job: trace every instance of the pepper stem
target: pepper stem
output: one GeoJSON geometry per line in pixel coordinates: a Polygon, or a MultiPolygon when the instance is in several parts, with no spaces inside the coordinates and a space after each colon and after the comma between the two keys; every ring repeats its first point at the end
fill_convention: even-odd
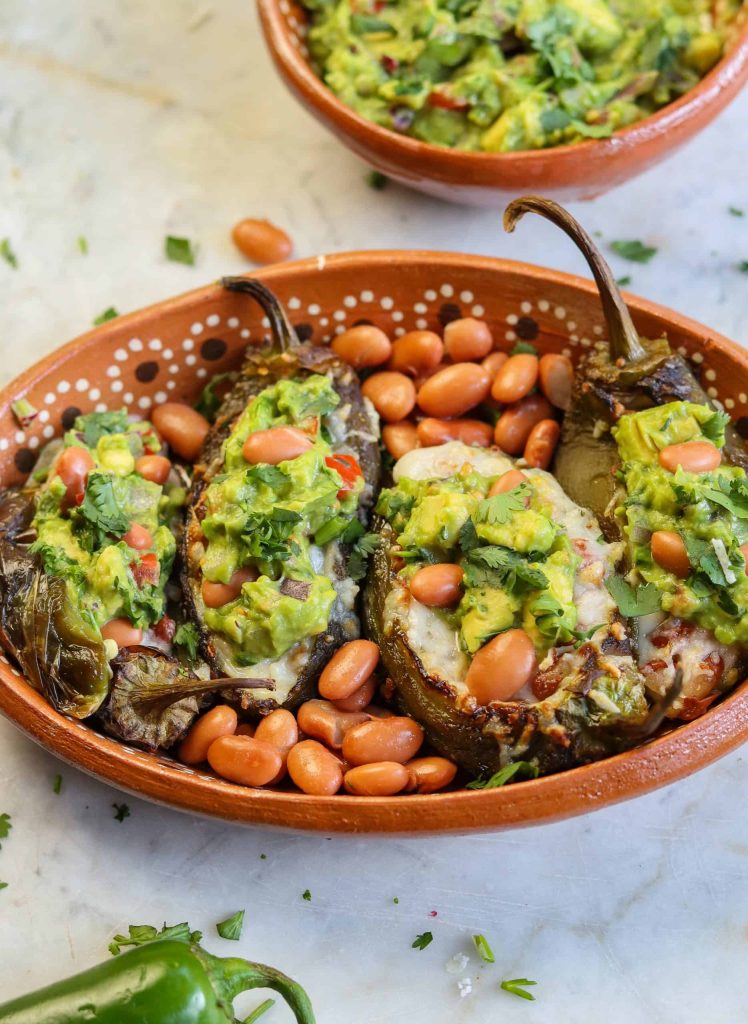
{"type": "Polygon", "coordinates": [[[151,709],[166,708],[179,701],[191,696],[199,696],[227,689],[265,689],[272,690],[276,687],[273,679],[256,678],[228,677],[208,681],[199,679],[192,680],[176,685],[169,683],[160,684],[150,681],[141,688],[133,683],[130,693],[130,699],[133,705],[151,709]]]}
{"type": "Polygon", "coordinates": [[[192,947],[205,961],[213,982],[222,1000],[231,1003],[240,993],[257,988],[267,988],[272,989],[282,996],[292,1010],[298,1024],[315,1024],[315,1015],[310,1001],[305,991],[298,983],[274,968],[240,958],[217,958],[196,947],[192,947]]]}
{"type": "Polygon", "coordinates": [[[569,236],[584,256],[597,284],[608,329],[611,361],[622,360],[626,363],[637,362],[645,357],[646,353],[610,268],[600,251],[588,234],[571,214],[554,201],[540,196],[528,195],[512,201],[505,210],[503,222],[506,232],[512,232],[521,218],[528,212],[533,212],[549,220],[569,236]]]}
{"type": "Polygon", "coordinates": [[[222,286],[228,290],[248,295],[256,300],[269,320],[272,334],[274,347],[278,347],[283,352],[300,344],[299,340],[289,320],[283,307],[275,295],[266,287],[255,279],[244,277],[223,277],[220,282],[222,286]]]}

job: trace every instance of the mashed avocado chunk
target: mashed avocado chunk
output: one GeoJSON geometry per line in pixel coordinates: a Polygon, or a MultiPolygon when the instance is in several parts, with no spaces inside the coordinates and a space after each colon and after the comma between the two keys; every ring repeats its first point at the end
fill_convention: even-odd
{"type": "Polygon", "coordinates": [[[360,115],[384,127],[431,143],[469,150],[500,152],[535,149],[602,137],[643,118],[690,90],[723,55],[741,0],[726,0],[716,5],[709,0],[385,0],[301,0],[310,13],[309,45],[320,75],[337,96],[360,115]]]}
{"type": "Polygon", "coordinates": [[[685,402],[676,402],[623,416],[613,431],[622,461],[620,474],[627,495],[615,512],[623,523],[630,563],[643,582],[654,584],[660,593],[662,610],[712,631],[720,643],[748,645],[748,577],[741,546],[748,542],[748,478],[741,468],[725,465],[704,473],[688,473],[680,467],[673,473],[658,465],[658,451],[670,444],[704,439],[722,447],[727,416],[706,406],[685,402]],[[692,571],[685,581],[664,569],[652,557],[650,539],[654,531],[678,532],[685,545],[692,571]]]}
{"type": "Polygon", "coordinates": [[[400,479],[395,487],[381,492],[376,510],[389,521],[397,535],[398,553],[406,565],[399,573],[405,584],[423,565],[455,561],[463,568],[464,595],[455,610],[436,611],[458,630],[461,646],[471,656],[496,634],[519,625],[527,631],[541,656],[553,645],[573,640],[578,615],[574,602],[574,582],[580,559],[573,551],[568,539],[553,521],[551,507],[533,483],[523,484],[508,493],[487,497],[495,477],[482,476],[467,467],[453,478],[432,480],[400,479]]]}
{"type": "Polygon", "coordinates": [[[130,422],[126,410],[109,413],[94,413],[78,417],[61,442],[53,442],[49,454],[41,454],[35,478],[40,481],[33,526],[37,535],[31,549],[41,557],[46,573],[65,578],[72,609],[97,634],[103,624],[113,618],[126,617],[137,627],[147,628],[162,618],[165,610],[164,587],[173,566],[176,544],[170,520],[179,501],[164,488],[135,473],[135,460],[145,453],[158,451],[162,445],[152,426],[146,422],[130,422]],[[71,501],[66,486],[56,469],[66,449],[84,449],[93,463],[78,501],[71,501]],[[133,548],[123,539],[133,525],[145,528],[150,536],[150,546],[133,548]]]}
{"type": "Polygon", "coordinates": [[[223,635],[232,643],[237,664],[250,665],[268,658],[279,658],[297,643],[326,630],[336,593],[325,567],[326,547],[346,530],[355,518],[364,479],[354,458],[333,448],[327,422],[341,400],[327,377],[312,374],[304,379],[282,380],[259,393],[239,417],[224,445],[224,469],[207,488],[204,505],[206,513],[202,525],[206,548],[200,564],[204,580],[228,584],[236,570],[251,566],[260,575],[256,581],[244,583],[237,599],[204,612],[206,627],[223,635]],[[247,463],[241,451],[250,434],[280,426],[292,426],[305,432],[314,444],[298,457],[273,465],[247,463]]]}

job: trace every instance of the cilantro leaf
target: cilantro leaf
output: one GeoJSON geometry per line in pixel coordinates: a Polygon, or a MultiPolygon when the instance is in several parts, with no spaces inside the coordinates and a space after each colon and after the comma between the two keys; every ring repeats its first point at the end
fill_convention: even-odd
{"type": "Polygon", "coordinates": [[[216,928],[219,935],[225,939],[239,941],[244,923],[245,910],[242,909],[224,921],[217,923],[216,928]]]}
{"type": "Polygon", "coordinates": [[[646,245],[638,240],[624,240],[620,241],[612,241],[611,246],[612,250],[625,259],[635,262],[644,264],[648,263],[658,252],[657,248],[646,245]]]}
{"type": "Polygon", "coordinates": [[[527,986],[535,986],[537,982],[524,978],[518,978],[505,980],[500,983],[500,988],[505,991],[527,1000],[534,1001],[536,997],[525,990],[527,986]]]}
{"type": "Polygon", "coordinates": [[[125,803],[117,804],[119,803],[112,803],[112,806],[115,810],[114,819],[121,823],[128,817],[130,816],[130,811],[129,806],[125,803]]]}
{"type": "Polygon", "coordinates": [[[498,587],[513,593],[528,589],[545,589],[548,585],[548,579],[542,571],[532,566],[519,554],[509,549],[494,545],[474,548],[467,555],[469,563],[465,568],[465,584],[471,587],[498,587]]]}
{"type": "Polygon", "coordinates": [[[389,183],[389,178],[379,171],[373,170],[367,175],[366,180],[369,187],[376,191],[381,191],[385,189],[389,183]]]}
{"type": "Polygon", "coordinates": [[[426,948],[433,940],[433,934],[429,931],[424,932],[424,933],[417,935],[411,946],[411,948],[422,950],[426,948]]]}
{"type": "Polygon", "coordinates": [[[717,409],[712,416],[701,425],[701,431],[705,438],[711,441],[720,448],[724,443],[724,438],[725,430],[730,421],[730,415],[717,409]]]}
{"type": "Polygon", "coordinates": [[[197,627],[192,623],[183,623],[177,628],[172,642],[177,646],[184,648],[187,659],[191,664],[197,660],[197,656],[200,639],[197,627]]]}
{"type": "Polygon", "coordinates": [[[92,472],[89,476],[83,501],[77,510],[77,514],[88,522],[94,529],[97,542],[101,543],[105,535],[110,533],[121,537],[128,529],[130,524],[129,518],[118,503],[115,495],[113,478],[109,474],[92,472]]]}
{"type": "Polygon", "coordinates": [[[117,955],[126,947],[135,947],[144,945],[159,939],[169,939],[191,943],[199,943],[202,938],[202,932],[191,930],[189,924],[185,922],[168,927],[165,922],[161,930],[149,925],[129,925],[127,936],[119,934],[115,935],[108,948],[112,955],[117,955]]]}
{"type": "Polygon", "coordinates": [[[524,502],[530,493],[530,485],[524,482],[507,492],[498,494],[480,501],[473,520],[478,524],[483,523],[503,525],[509,521],[513,513],[524,509],[524,502]]]}
{"type": "Polygon", "coordinates": [[[347,564],[347,572],[351,579],[357,581],[364,578],[369,556],[375,552],[382,542],[382,537],[375,533],[366,533],[355,542],[347,564]]]}
{"type": "Polygon", "coordinates": [[[303,899],[308,902],[312,901],[312,896],[310,891],[311,890],[307,889],[302,893],[302,899],[303,899]]]}
{"type": "Polygon", "coordinates": [[[459,545],[462,551],[467,554],[480,545],[480,541],[472,519],[468,518],[460,529],[458,536],[459,545]]]}
{"type": "Polygon", "coordinates": [[[242,540],[246,544],[249,556],[262,560],[287,560],[292,548],[289,540],[294,527],[303,517],[297,512],[285,508],[275,507],[270,514],[251,512],[247,515],[242,540]]]}
{"type": "Polygon", "coordinates": [[[99,440],[103,436],[127,432],[129,427],[127,412],[123,409],[115,412],[95,412],[76,417],[73,428],[76,433],[82,434],[81,440],[87,447],[95,448],[99,440]]]}
{"type": "Polygon", "coordinates": [[[9,883],[0,881],[0,890],[2,890],[8,887],[8,884],[9,883]]]}
{"type": "Polygon", "coordinates": [[[115,307],[110,306],[93,319],[93,326],[98,326],[113,319],[117,318],[119,314],[115,307]]]}
{"type": "Polygon", "coordinates": [[[601,628],[608,623],[602,622],[593,626],[586,630],[571,630],[576,642],[574,646],[577,648],[583,645],[587,641],[601,628]]]}
{"type": "Polygon", "coordinates": [[[182,263],[188,265],[194,265],[195,261],[195,254],[190,240],[188,238],[166,235],[164,245],[166,258],[170,261],[182,263]]]}
{"type": "Polygon", "coordinates": [[[262,483],[273,489],[278,489],[288,484],[290,477],[276,466],[260,464],[253,466],[247,470],[245,475],[247,482],[254,483],[262,483]]]}
{"type": "Polygon", "coordinates": [[[711,540],[704,540],[684,531],[681,535],[686,547],[689,560],[696,571],[703,573],[712,584],[719,587],[723,587],[733,584],[736,580],[736,573],[732,571],[732,567],[744,569],[745,563],[741,554],[731,557],[723,541],[717,539],[711,540]]]}
{"type": "Polygon", "coordinates": [[[619,287],[623,288],[627,287],[631,284],[632,280],[631,276],[627,275],[617,279],[616,283],[619,287]]]}
{"type": "Polygon", "coordinates": [[[661,597],[655,585],[651,583],[634,588],[621,577],[616,575],[611,575],[605,581],[605,585],[623,617],[638,617],[651,614],[661,609],[661,597]]]}
{"type": "Polygon", "coordinates": [[[11,246],[10,240],[6,237],[0,241],[0,255],[11,268],[16,269],[18,268],[18,262],[17,257],[11,246]]]}
{"type": "Polygon", "coordinates": [[[0,839],[5,839],[7,838],[12,827],[10,814],[4,813],[0,815],[0,839]]]}
{"type": "Polygon", "coordinates": [[[485,936],[481,934],[475,934],[472,938],[477,952],[481,960],[482,960],[486,963],[495,963],[495,956],[485,936]]]}
{"type": "Polygon", "coordinates": [[[275,1005],[276,1000],[272,998],[268,998],[258,1005],[244,1020],[241,1024],[254,1024],[261,1016],[275,1005]]]}
{"type": "Polygon", "coordinates": [[[467,784],[468,789],[490,789],[502,787],[516,776],[521,776],[527,779],[537,778],[539,774],[539,769],[537,765],[524,761],[516,761],[502,767],[487,780],[477,779],[467,784]]]}

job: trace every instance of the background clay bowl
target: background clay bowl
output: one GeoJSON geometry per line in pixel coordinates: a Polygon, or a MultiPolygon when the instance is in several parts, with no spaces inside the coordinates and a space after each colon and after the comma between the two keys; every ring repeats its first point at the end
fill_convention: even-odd
{"type": "Polygon", "coordinates": [[[544,150],[502,154],[468,153],[423,143],[380,127],[360,117],[335,97],[310,68],[305,40],[305,12],[290,0],[257,0],[266,41],[283,80],[298,100],[351,150],[381,172],[403,184],[445,200],[479,206],[500,207],[520,193],[535,192],[566,202],[593,198],[639,174],[669,155],[706,126],[737,94],[748,78],[748,9],[743,10],[736,36],[728,53],[694,90],[655,114],[605,140],[596,140],[544,150]]]}
{"type": "MultiPolygon", "coordinates": [[[[629,753],[568,772],[485,792],[463,790],[432,795],[382,798],[322,797],[242,788],[164,758],[130,748],[56,712],[2,656],[0,660],[0,710],[37,742],[68,762],[124,790],[173,807],[241,823],[331,832],[439,832],[499,829],[549,821],[589,811],[675,781],[737,747],[748,735],[748,683],[743,684],[699,719],[677,727],[629,753]]],[[[498,344],[510,347],[518,338],[530,340],[542,351],[564,351],[576,357],[604,333],[599,302],[592,284],[576,277],[510,261],[427,252],[375,252],[322,257],[274,267],[258,274],[283,300],[300,336],[322,343],[358,321],[373,321],[393,336],[415,328],[438,328],[459,315],[483,316],[492,325],[498,344]]],[[[0,485],[23,481],[41,443],[67,428],[79,412],[129,407],[147,416],[153,404],[168,399],[194,399],[210,375],[236,366],[246,345],[260,342],[266,332],[253,301],[211,286],[106,323],[49,355],[0,392],[0,485]],[[9,402],[24,395],[41,412],[27,429],[18,429],[9,402]]],[[[739,347],[704,327],[663,308],[632,297],[630,305],[641,334],[654,338],[666,331],[674,347],[691,356],[711,396],[720,398],[742,429],[748,426],[748,356],[739,347]]]]}

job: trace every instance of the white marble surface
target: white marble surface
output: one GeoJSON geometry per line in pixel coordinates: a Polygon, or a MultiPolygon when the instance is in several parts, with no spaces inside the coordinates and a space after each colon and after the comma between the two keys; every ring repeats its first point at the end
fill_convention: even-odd
{"type": "MultiPolygon", "coordinates": [[[[0,722],[0,811],[12,814],[13,830],[0,851],[0,975],[3,999],[104,958],[110,935],[130,923],[187,920],[204,930],[211,950],[262,957],[305,982],[324,1024],[565,1021],[575,1024],[735,1024],[748,1018],[748,824],[743,806],[748,766],[740,752],[672,788],[586,818],[527,831],[482,837],[405,840],[346,840],[264,833],[198,820],[131,799],[60,764],[5,722],[0,722]],[[480,967],[475,958],[456,976],[444,970],[451,956],[471,952],[471,933],[484,931],[495,949],[497,966],[480,967]],[[537,1002],[527,1003],[498,990],[498,980],[520,974],[537,980],[537,1002]],[[248,911],[240,944],[219,940],[212,925],[242,906],[248,911]],[[409,948],[416,934],[430,929],[435,941],[423,953],[409,948]],[[132,813],[122,824],[113,819],[112,802],[125,798],[132,813]],[[472,978],[472,993],[460,999],[457,980],[472,978]],[[59,770],[65,779],[59,797],[51,789],[59,770]]],[[[292,231],[298,255],[365,247],[440,248],[512,256],[567,269],[581,269],[567,242],[541,223],[526,223],[512,239],[502,236],[498,215],[445,206],[396,187],[376,195],[364,184],[365,169],[294,104],[276,79],[247,0],[119,0],[2,0],[0,7],[0,237],[10,236],[20,264],[15,273],[0,262],[0,379],[4,382],[34,359],[87,327],[110,304],[123,312],[244,267],[227,234],[239,216],[266,215],[292,231]],[[164,262],[160,249],[166,232],[189,235],[201,244],[195,269],[164,262]],[[76,251],[79,234],[90,242],[87,258],[76,251]]],[[[617,273],[633,275],[633,290],[686,312],[739,340],[748,341],[748,280],[734,266],[748,255],[748,219],[729,216],[729,204],[748,209],[748,97],[747,93],[675,160],[575,213],[606,238],[643,238],[661,250],[648,267],[613,260],[617,273]]],[[[268,1024],[290,1020],[279,1004],[267,1018],[268,1024]]]]}

